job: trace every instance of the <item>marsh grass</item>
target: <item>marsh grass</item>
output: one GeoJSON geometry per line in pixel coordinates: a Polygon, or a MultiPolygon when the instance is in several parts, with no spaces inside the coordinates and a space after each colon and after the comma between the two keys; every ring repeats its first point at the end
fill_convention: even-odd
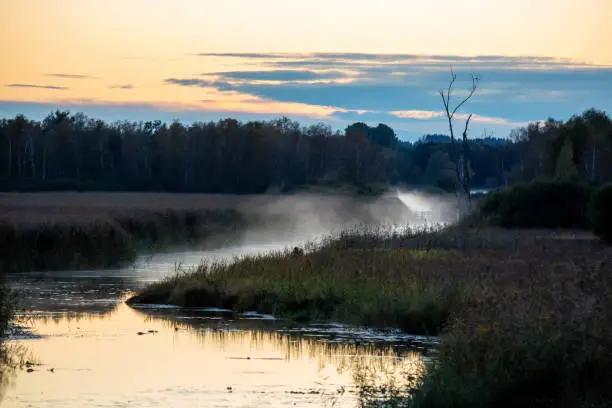
{"type": "Polygon", "coordinates": [[[411,406],[416,407],[493,407],[516,406],[549,407],[606,407],[612,405],[612,379],[609,374],[612,367],[612,318],[611,311],[612,280],[609,251],[601,253],[591,253],[584,257],[574,254],[573,258],[559,256],[558,261],[547,266],[517,264],[516,268],[524,268],[526,272],[512,282],[491,286],[478,300],[456,311],[442,337],[439,360],[432,366],[411,406]]]}
{"type": "Polygon", "coordinates": [[[461,276],[471,269],[467,285],[472,289],[472,295],[455,304],[441,332],[438,357],[429,364],[428,371],[415,389],[397,388],[390,384],[394,394],[381,399],[380,393],[365,396],[363,406],[387,406],[421,408],[472,407],[612,407],[612,328],[612,248],[607,248],[590,234],[575,231],[474,229],[457,226],[437,232],[383,236],[371,233],[349,234],[333,243],[336,248],[379,246],[390,248],[419,248],[427,253],[434,252],[441,248],[456,256],[451,257],[453,265],[443,274],[445,278],[461,284],[467,283],[461,276]],[[467,264],[460,261],[469,254],[475,255],[467,264]],[[477,261],[487,265],[475,273],[477,261]]]}
{"type": "Polygon", "coordinates": [[[461,229],[396,231],[365,228],[341,233],[320,242],[304,254],[297,255],[289,250],[265,255],[240,258],[230,263],[200,265],[196,270],[181,273],[149,286],[130,302],[169,303],[187,307],[206,306],[245,310],[255,310],[303,320],[334,319],[366,325],[398,327],[410,332],[435,334],[443,327],[451,312],[484,293],[489,286],[515,279],[520,273],[512,263],[522,250],[522,262],[551,264],[557,260],[556,252],[565,253],[569,247],[588,248],[597,244],[591,241],[583,242],[556,239],[548,233],[534,231],[522,236],[495,230],[477,232],[461,229]],[[556,251],[547,250],[556,246],[556,251]]]}
{"type": "Polygon", "coordinates": [[[419,333],[436,333],[447,318],[448,304],[468,295],[463,287],[441,279],[435,282],[427,271],[443,267],[452,254],[442,251],[426,252],[413,250],[393,251],[382,249],[348,249],[340,252],[332,248],[323,248],[314,252],[296,256],[290,250],[266,255],[242,258],[228,264],[202,264],[194,271],[177,275],[151,285],[130,301],[136,303],[168,303],[189,307],[223,307],[240,311],[253,310],[301,320],[330,319],[375,326],[392,326],[419,333]],[[406,269],[413,272],[409,275],[405,274],[406,269]]]}
{"type": "Polygon", "coordinates": [[[382,198],[316,195],[261,195],[255,196],[196,194],[142,193],[65,193],[0,193],[0,271],[11,271],[83,269],[120,266],[132,262],[138,253],[163,251],[177,246],[184,247],[207,245],[217,247],[242,238],[246,234],[268,234],[275,238],[285,233],[288,239],[295,239],[288,232],[312,231],[307,224],[314,217],[318,222],[314,228],[329,230],[332,226],[352,224],[355,219],[377,224],[382,219],[389,221],[414,215],[395,197],[382,198]]]}
{"type": "Polygon", "coordinates": [[[441,230],[419,231],[358,230],[346,232],[324,241],[305,255],[296,255],[288,251],[265,256],[244,258],[229,264],[206,265],[150,286],[131,301],[138,302],[172,303],[185,306],[220,306],[239,309],[253,309],[291,317],[332,319],[367,325],[394,326],[415,333],[440,333],[439,353],[415,387],[392,385],[385,388],[386,396],[364,383],[362,406],[403,406],[416,408],[469,407],[612,407],[612,287],[612,250],[591,236],[572,231],[475,229],[462,225],[441,230]]]}
{"type": "MultiPolygon", "coordinates": [[[[36,196],[34,202],[16,200],[0,201],[0,243],[0,272],[116,267],[132,262],[139,252],[153,251],[177,244],[187,246],[212,237],[222,242],[232,236],[249,222],[256,222],[254,218],[248,219],[234,208],[197,208],[158,200],[157,207],[150,203],[146,206],[130,205],[96,205],[95,200],[85,200],[82,204],[55,202],[47,204],[35,200],[44,200],[43,196],[36,196]],[[171,204],[177,207],[165,207],[171,204]]],[[[73,199],[78,202],[78,194],[73,199]]]]}

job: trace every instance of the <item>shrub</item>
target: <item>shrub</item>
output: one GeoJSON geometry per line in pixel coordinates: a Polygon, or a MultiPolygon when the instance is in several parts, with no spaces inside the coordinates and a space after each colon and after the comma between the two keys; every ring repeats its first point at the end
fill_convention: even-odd
{"type": "Polygon", "coordinates": [[[484,217],[492,224],[508,228],[587,228],[589,224],[587,218],[587,210],[591,189],[587,186],[571,182],[551,181],[537,181],[528,184],[518,185],[507,189],[494,192],[487,196],[480,207],[484,217]]]}
{"type": "Polygon", "coordinates": [[[596,190],[593,194],[589,204],[588,212],[590,224],[592,226],[593,232],[607,242],[612,244],[612,183],[603,186],[596,190]]]}

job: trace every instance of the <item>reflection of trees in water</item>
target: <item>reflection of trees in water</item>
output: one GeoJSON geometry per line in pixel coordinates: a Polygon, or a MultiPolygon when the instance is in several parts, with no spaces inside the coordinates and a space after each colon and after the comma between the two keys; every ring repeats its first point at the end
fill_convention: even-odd
{"type": "MultiPolygon", "coordinates": [[[[296,328],[287,330],[287,322],[268,320],[237,319],[230,322],[224,319],[188,316],[188,311],[181,309],[160,311],[137,311],[147,315],[147,320],[159,322],[169,329],[191,330],[197,340],[203,344],[213,344],[221,350],[226,350],[234,345],[246,346],[251,350],[270,350],[280,354],[281,358],[288,361],[306,358],[317,363],[320,369],[330,365],[335,366],[338,374],[350,373],[360,398],[368,401],[385,394],[390,397],[392,392],[399,395],[415,387],[418,380],[425,372],[425,364],[422,351],[414,351],[417,346],[422,350],[424,345],[415,338],[415,344],[404,343],[396,344],[372,339],[351,337],[350,332],[318,331],[315,326],[305,328],[303,332],[296,328]]],[[[235,357],[237,358],[251,358],[248,354],[235,357]]]]}
{"type": "MultiPolygon", "coordinates": [[[[336,397],[353,399],[360,396],[365,390],[371,391],[366,381],[360,381],[360,374],[365,370],[370,374],[374,373],[384,380],[391,378],[395,384],[405,384],[408,379],[419,376],[423,369],[423,362],[419,353],[411,352],[411,344],[391,344],[380,341],[380,331],[370,338],[366,336],[351,336],[350,332],[331,326],[293,326],[287,322],[275,320],[242,319],[229,313],[205,313],[201,311],[181,309],[168,309],[138,310],[121,303],[113,307],[114,313],[50,311],[33,313],[33,319],[48,324],[85,321],[95,322],[117,319],[117,323],[130,330],[131,323],[142,324],[142,320],[164,327],[172,333],[177,329],[208,349],[224,351],[228,358],[253,359],[309,360],[321,369],[332,369],[354,381],[346,389],[347,395],[343,397],[344,388],[331,383],[321,374],[321,381],[311,385],[303,384],[308,387],[305,391],[298,389],[297,393],[318,393],[322,399],[329,398],[331,402],[325,405],[330,406],[336,397]],[[231,322],[228,317],[235,318],[231,322]]],[[[20,362],[14,359],[12,364],[8,364],[6,373],[2,372],[3,387],[0,394],[9,387],[16,367],[24,362],[23,356],[20,362]],[[11,372],[8,367],[13,367],[11,372]]]]}
{"type": "MultiPolygon", "coordinates": [[[[48,324],[52,322],[56,324],[86,321],[92,322],[102,319],[110,320],[112,318],[112,314],[118,307],[121,303],[112,304],[112,308],[106,307],[99,311],[93,310],[81,311],[83,310],[75,311],[56,310],[56,311],[51,310],[43,312],[36,312],[34,316],[36,320],[46,324],[48,324]]],[[[26,313],[24,316],[26,323],[29,317],[26,313]]]]}

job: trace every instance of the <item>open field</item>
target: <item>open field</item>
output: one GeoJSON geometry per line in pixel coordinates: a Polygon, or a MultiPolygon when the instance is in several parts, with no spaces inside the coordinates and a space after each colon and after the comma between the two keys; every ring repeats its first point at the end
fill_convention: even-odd
{"type": "Polygon", "coordinates": [[[587,236],[573,236],[568,232],[489,229],[473,230],[456,227],[439,232],[379,235],[376,231],[355,231],[343,234],[315,251],[303,254],[289,252],[244,259],[229,265],[204,265],[195,270],[149,286],[130,302],[170,303],[187,306],[219,306],[241,310],[255,310],[302,319],[329,319],[369,325],[394,326],[415,333],[436,333],[441,335],[440,354],[410,401],[392,401],[400,406],[429,407],[568,406],[605,407],[612,401],[611,386],[608,373],[612,368],[612,303],[612,249],[587,236]]]}

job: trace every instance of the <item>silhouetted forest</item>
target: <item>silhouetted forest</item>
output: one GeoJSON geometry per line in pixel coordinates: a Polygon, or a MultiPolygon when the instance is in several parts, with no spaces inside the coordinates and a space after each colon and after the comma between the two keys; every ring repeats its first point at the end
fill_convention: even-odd
{"type": "MultiPolygon", "coordinates": [[[[401,142],[391,128],[383,124],[373,127],[359,122],[347,127],[344,132],[334,132],[329,125],[319,124],[305,127],[286,118],[274,120],[243,123],[230,119],[187,126],[177,122],[168,125],[159,121],[105,123],[82,114],[57,111],[48,115],[42,122],[29,120],[22,115],[0,122],[0,190],[54,190],[58,189],[242,193],[286,192],[310,185],[389,185],[434,186],[451,192],[455,188],[448,139],[446,135],[427,135],[415,143],[401,142]]],[[[540,178],[573,179],[596,183],[612,180],[612,121],[605,112],[591,109],[564,122],[551,119],[514,130],[507,138],[471,139],[469,157],[473,187],[496,187],[540,178]]]]}

